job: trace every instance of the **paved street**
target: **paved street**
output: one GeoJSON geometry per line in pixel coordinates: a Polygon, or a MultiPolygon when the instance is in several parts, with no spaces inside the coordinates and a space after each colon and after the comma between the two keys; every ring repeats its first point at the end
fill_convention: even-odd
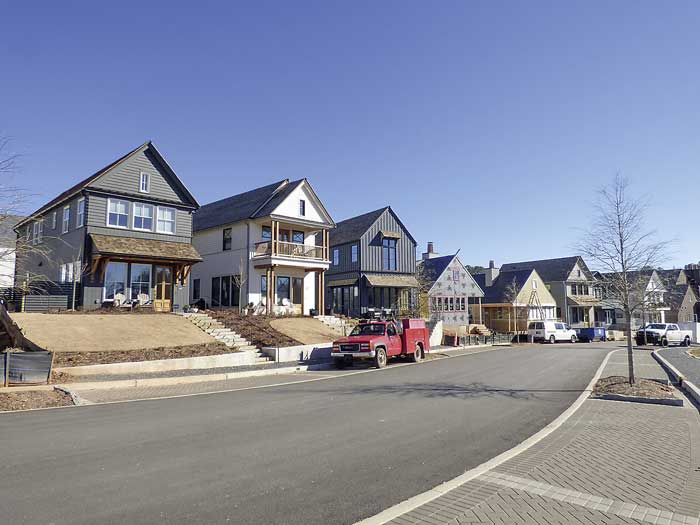
{"type": "MultiPolygon", "coordinates": [[[[391,521],[391,525],[424,524],[498,523],[521,524],[550,523],[571,524],[612,523],[699,524],[700,512],[700,419],[694,406],[674,407],[612,401],[588,400],[562,426],[529,449],[447,493],[391,521]]],[[[635,350],[635,363],[639,377],[667,377],[647,350],[635,350]]],[[[626,354],[621,350],[612,356],[602,376],[619,374],[626,366],[626,354]]]]}
{"type": "Polygon", "coordinates": [[[0,515],[6,523],[124,523],[182,522],[195,523],[352,523],[448,480],[514,446],[552,421],[576,399],[614,343],[583,345],[537,345],[504,349],[316,381],[198,396],[0,415],[0,430],[6,450],[0,470],[0,515]]]}
{"type": "Polygon", "coordinates": [[[692,382],[696,385],[700,387],[700,359],[689,356],[687,352],[689,348],[676,346],[670,346],[660,351],[660,355],[670,362],[674,367],[684,375],[692,382]]]}

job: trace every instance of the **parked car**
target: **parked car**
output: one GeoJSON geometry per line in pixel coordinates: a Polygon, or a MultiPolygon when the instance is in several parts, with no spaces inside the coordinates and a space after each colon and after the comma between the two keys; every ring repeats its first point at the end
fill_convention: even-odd
{"type": "Polygon", "coordinates": [[[606,333],[606,329],[601,327],[589,327],[587,328],[578,328],[575,330],[578,340],[584,342],[602,341],[606,341],[607,338],[606,333]]]}
{"type": "Polygon", "coordinates": [[[369,321],[358,324],[347,337],[334,341],[332,349],[332,356],[337,367],[342,368],[352,363],[353,359],[372,359],[377,368],[383,368],[387,363],[389,357],[403,355],[415,362],[422,360],[430,349],[429,332],[423,319],[404,319],[399,322],[393,320],[387,321],[369,321]]]}
{"type": "Polygon", "coordinates": [[[636,332],[635,337],[637,346],[642,346],[646,343],[656,345],[660,345],[665,347],[671,344],[677,344],[683,346],[690,346],[692,335],[692,331],[688,330],[681,330],[677,324],[667,323],[650,323],[636,332]],[[646,342],[645,339],[645,332],[646,334],[646,342]]]}
{"type": "Polygon", "coordinates": [[[575,331],[564,323],[557,321],[539,321],[535,322],[531,322],[528,327],[528,336],[534,341],[539,341],[553,343],[560,341],[565,341],[575,343],[578,339],[575,331]]]}

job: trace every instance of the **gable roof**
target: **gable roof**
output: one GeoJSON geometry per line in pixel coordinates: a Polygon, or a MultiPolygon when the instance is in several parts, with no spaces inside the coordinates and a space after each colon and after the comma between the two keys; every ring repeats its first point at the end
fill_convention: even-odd
{"type": "Polygon", "coordinates": [[[388,211],[402,228],[408,237],[415,243],[416,241],[402,222],[390,206],[385,207],[354,217],[338,222],[335,229],[330,231],[330,245],[333,246],[359,240],[362,236],[379,218],[384,213],[388,211]]]}
{"type": "Polygon", "coordinates": [[[438,280],[445,270],[452,262],[456,256],[456,254],[422,260],[418,262],[418,266],[423,278],[428,282],[433,283],[438,280]]]}
{"type": "Polygon", "coordinates": [[[492,286],[483,288],[485,295],[483,301],[486,303],[512,303],[506,296],[507,288],[512,284],[514,279],[521,288],[529,279],[533,272],[533,268],[513,271],[501,272],[492,284],[492,286]]]}
{"type": "Polygon", "coordinates": [[[566,281],[571,272],[576,264],[580,261],[583,271],[586,272],[589,279],[593,277],[586,264],[580,256],[572,256],[568,257],[540,260],[504,264],[501,268],[501,273],[531,269],[535,269],[540,277],[544,282],[561,281],[566,281]]]}
{"type": "Polygon", "coordinates": [[[15,226],[17,228],[48,210],[77,194],[93,182],[113,168],[125,161],[137,153],[150,149],[165,170],[172,178],[175,183],[193,207],[198,208],[199,204],[165,160],[152,142],[149,140],[125,154],[88,177],[75,184],[42,206],[15,226]]]}
{"type": "Polygon", "coordinates": [[[16,241],[16,234],[14,230],[15,226],[25,219],[27,217],[9,214],[0,216],[0,246],[9,244],[14,246],[16,241]]]}

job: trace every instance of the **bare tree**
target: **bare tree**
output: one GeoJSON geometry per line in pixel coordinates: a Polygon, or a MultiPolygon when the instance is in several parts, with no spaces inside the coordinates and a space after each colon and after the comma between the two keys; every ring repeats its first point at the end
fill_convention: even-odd
{"type": "Polygon", "coordinates": [[[514,322],[514,333],[518,333],[518,322],[521,317],[527,318],[527,308],[518,309],[518,298],[524,285],[520,284],[515,276],[512,280],[504,289],[504,297],[505,301],[512,305],[512,309],[514,322]]]}
{"type": "MultiPolygon", "coordinates": [[[[238,290],[239,298],[238,302],[239,304],[238,308],[239,314],[242,313],[244,307],[247,307],[247,302],[244,305],[242,292],[243,288],[247,281],[247,271],[243,272],[246,268],[246,262],[241,255],[239,262],[238,268],[238,272],[232,276],[232,280],[235,287],[236,286],[238,290]]],[[[244,298],[247,300],[247,296],[244,298]]]]}
{"type": "Polygon", "coordinates": [[[597,203],[594,208],[593,221],[588,232],[583,235],[578,248],[582,256],[601,272],[601,282],[606,297],[617,303],[629,322],[627,326],[628,373],[630,385],[635,382],[632,334],[632,321],[634,313],[644,308],[648,301],[647,286],[649,282],[647,270],[658,267],[662,260],[668,241],[656,241],[656,232],[645,229],[644,216],[648,203],[646,199],[633,197],[629,193],[630,185],[628,180],[617,175],[612,183],[599,191],[597,203]]]}

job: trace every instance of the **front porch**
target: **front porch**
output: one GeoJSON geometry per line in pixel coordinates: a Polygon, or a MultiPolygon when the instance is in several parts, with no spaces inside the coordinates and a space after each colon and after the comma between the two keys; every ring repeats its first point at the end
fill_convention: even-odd
{"type": "Polygon", "coordinates": [[[303,223],[298,224],[274,220],[260,225],[261,239],[254,243],[252,257],[258,264],[265,263],[272,265],[278,265],[290,260],[303,261],[318,261],[329,262],[329,236],[327,228],[321,228],[303,223]]]}

